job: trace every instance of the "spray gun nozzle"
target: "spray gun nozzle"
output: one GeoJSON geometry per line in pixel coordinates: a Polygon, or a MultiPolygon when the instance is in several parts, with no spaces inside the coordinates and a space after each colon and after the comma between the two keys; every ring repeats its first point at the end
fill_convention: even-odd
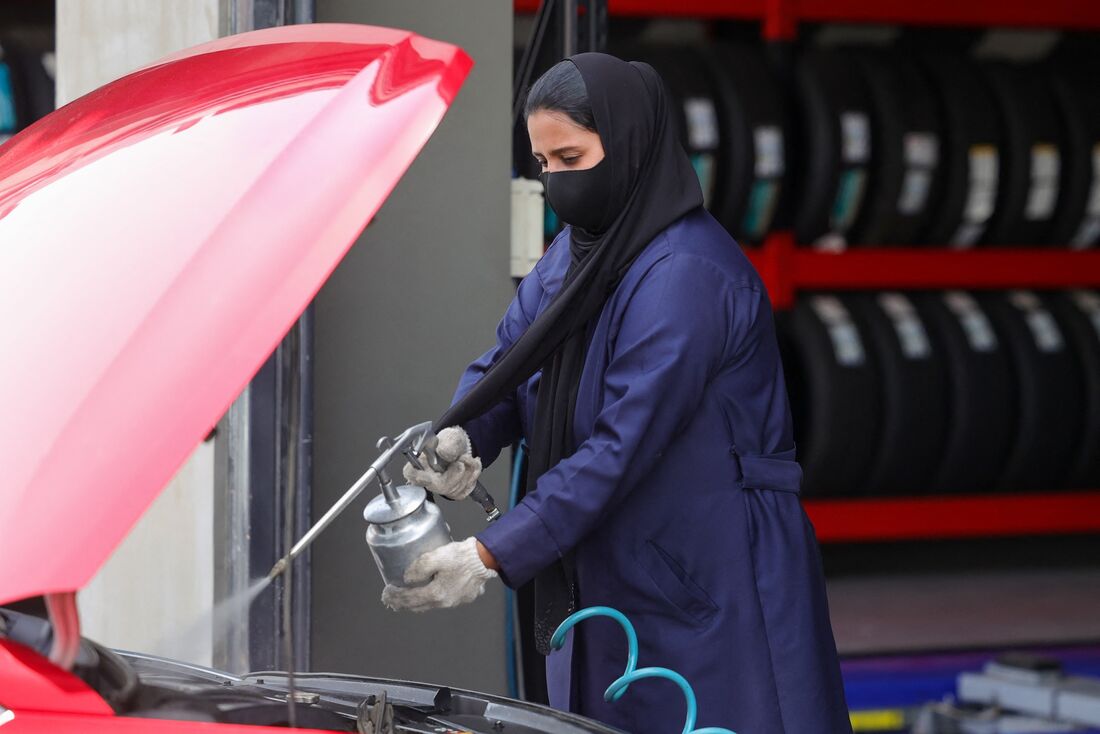
{"type": "Polygon", "coordinates": [[[280,574],[285,571],[288,565],[288,558],[284,557],[274,564],[267,576],[268,580],[272,580],[280,574]]]}

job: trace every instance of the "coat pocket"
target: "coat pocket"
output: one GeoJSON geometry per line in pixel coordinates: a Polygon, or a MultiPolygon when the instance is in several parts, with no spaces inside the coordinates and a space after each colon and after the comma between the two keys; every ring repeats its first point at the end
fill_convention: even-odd
{"type": "Polygon", "coordinates": [[[659,591],[669,602],[694,621],[701,623],[707,622],[719,609],[706,592],[696,583],[670,554],[650,539],[642,548],[640,555],[640,564],[659,591]]]}

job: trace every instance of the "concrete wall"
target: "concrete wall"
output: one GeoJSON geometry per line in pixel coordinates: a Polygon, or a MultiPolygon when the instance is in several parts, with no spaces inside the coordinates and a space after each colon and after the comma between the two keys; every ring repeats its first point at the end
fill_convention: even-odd
{"type": "Polygon", "coordinates": [[[78,596],[84,635],[98,642],[121,649],[144,652],[210,666],[212,658],[213,552],[214,489],[213,442],[204,442],[140,520],[102,569],[78,596]]]}
{"type": "MultiPolygon", "coordinates": [[[[460,44],[477,64],[443,123],[375,219],[316,300],[315,405],[313,516],[318,517],[368,465],[377,437],[441,415],[463,367],[492,343],[494,329],[514,290],[508,272],[512,4],[509,0],[419,1],[401,0],[317,0],[317,21],[389,25],[460,44]]],[[[421,615],[389,613],[379,602],[382,584],[367,550],[360,502],[319,539],[312,552],[312,668],[415,679],[504,693],[503,596],[499,581],[475,605],[421,615]]],[[[442,505],[457,540],[483,527],[484,515],[472,502],[442,505]]],[[[486,484],[502,502],[507,494],[507,458],[486,473],[486,484]]]]}
{"type": "MultiPolygon", "coordinates": [[[[85,636],[111,646],[165,655],[208,665],[211,658],[211,634],[209,612],[213,602],[213,446],[202,444],[92,582],[78,596],[85,636]]],[[[148,0],[57,0],[58,104],[64,104],[101,85],[172,52],[218,37],[218,0],[178,0],[155,2],[148,0]]]]}
{"type": "Polygon", "coordinates": [[[143,0],[57,0],[58,79],[57,94],[59,106],[133,70],[175,51],[218,37],[219,0],[173,0],[166,2],[143,0]]]}

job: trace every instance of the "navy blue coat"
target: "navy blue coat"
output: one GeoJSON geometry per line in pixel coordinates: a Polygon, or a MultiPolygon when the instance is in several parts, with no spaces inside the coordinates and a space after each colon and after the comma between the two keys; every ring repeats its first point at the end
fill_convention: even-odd
{"type": "MultiPolygon", "coordinates": [[[[478,536],[499,562],[505,584],[520,586],[564,552],[574,549],[580,606],[609,605],[630,617],[640,637],[639,667],[665,666],[685,675],[698,694],[698,726],[724,726],[742,734],[831,734],[850,731],[815,533],[798,500],[801,471],[795,460],[791,418],[768,297],[758,275],[732,238],[701,208],[668,227],[638,257],[600,315],[580,382],[575,421],[577,451],[539,479],[535,491],[478,536]]],[[[551,704],[633,732],[681,732],[685,716],[683,699],[672,683],[649,680],[636,683],[618,703],[604,703],[602,691],[625,670],[626,639],[614,621],[594,618],[575,627],[565,648],[546,660],[551,704]]],[[[523,282],[497,330],[498,344],[468,368],[457,391],[460,397],[522,332],[559,289],[570,257],[566,230],[523,282]]],[[[511,397],[465,427],[485,463],[531,429],[538,374],[511,397]]]]}

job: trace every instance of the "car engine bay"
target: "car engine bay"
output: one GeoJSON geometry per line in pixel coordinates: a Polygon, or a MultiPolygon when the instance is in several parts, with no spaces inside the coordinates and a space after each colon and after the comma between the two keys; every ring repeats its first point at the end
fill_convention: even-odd
{"type": "MultiPolygon", "coordinates": [[[[613,734],[616,730],[572,715],[510,699],[426,684],[330,673],[294,673],[292,690],[287,672],[259,672],[237,676],[204,667],[143,654],[115,651],[82,637],[79,654],[71,671],[105,700],[118,716],[184,721],[281,727],[290,726],[290,706],[296,727],[365,734],[613,734]]],[[[31,614],[0,607],[0,636],[25,646],[46,657],[54,640],[49,621],[31,614]]]]}

